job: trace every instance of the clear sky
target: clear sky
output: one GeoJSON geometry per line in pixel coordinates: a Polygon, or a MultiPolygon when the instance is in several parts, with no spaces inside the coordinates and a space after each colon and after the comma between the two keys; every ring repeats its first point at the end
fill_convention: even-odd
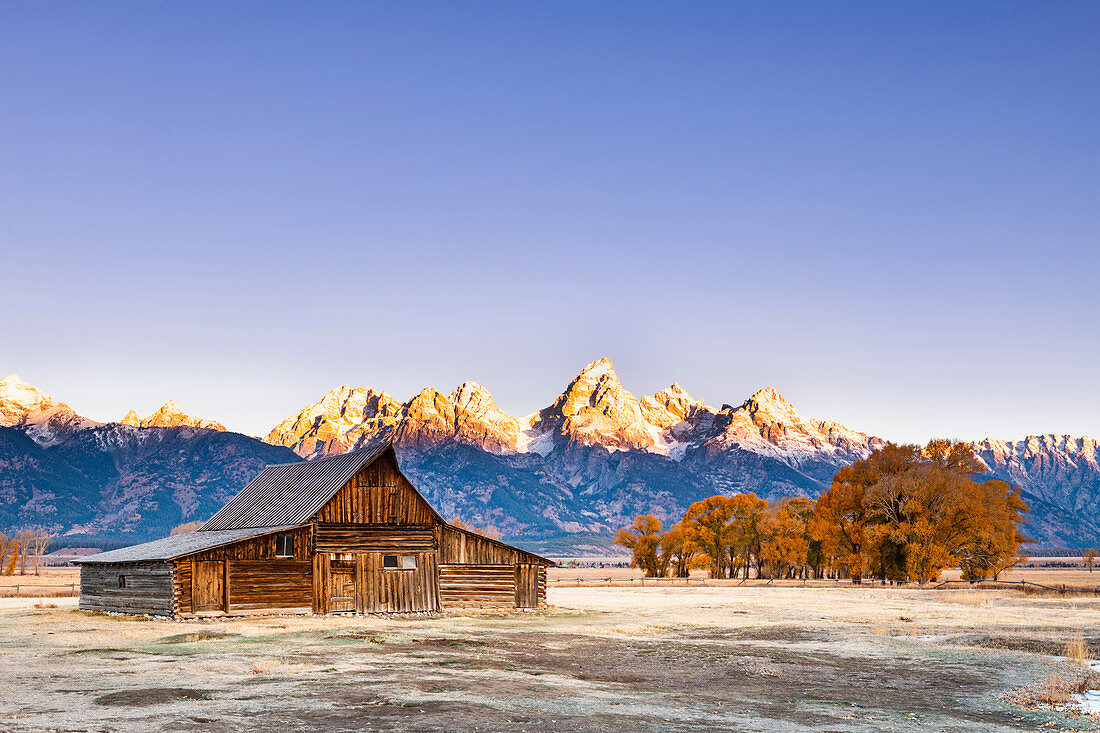
{"type": "Polygon", "coordinates": [[[610,355],[627,389],[646,394],[674,380],[712,404],[738,403],[759,387],[773,383],[804,413],[894,439],[1018,437],[1033,433],[1100,434],[1100,3],[1078,3],[460,3],[2,3],[0,22],[0,375],[15,372],[94,419],[118,419],[131,407],[145,415],[171,396],[187,411],[256,435],[341,383],[376,386],[404,400],[428,384],[449,391],[468,378],[488,386],[503,409],[522,414],[546,405],[587,361],[610,355]]]}

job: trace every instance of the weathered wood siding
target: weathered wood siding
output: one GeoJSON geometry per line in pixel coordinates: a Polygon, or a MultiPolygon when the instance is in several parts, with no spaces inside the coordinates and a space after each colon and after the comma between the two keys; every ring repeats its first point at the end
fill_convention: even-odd
{"type": "Polygon", "coordinates": [[[307,526],[281,534],[291,535],[294,539],[294,557],[276,557],[276,534],[249,539],[198,553],[175,562],[174,607],[179,615],[263,610],[306,610],[312,606],[311,528],[307,526]],[[220,572],[222,600],[219,605],[213,602],[220,572]]]}
{"type": "Polygon", "coordinates": [[[392,454],[387,452],[377,460],[361,469],[315,514],[314,521],[334,523],[418,525],[431,524],[437,517],[428,503],[400,473],[392,454]]]}
{"type": "Polygon", "coordinates": [[[539,608],[539,572],[541,566],[529,564],[516,564],[515,569],[515,604],[517,608],[539,608]]]}
{"type": "Polygon", "coordinates": [[[370,613],[385,612],[415,612],[438,611],[440,607],[437,580],[438,572],[435,553],[430,551],[415,553],[417,569],[396,569],[383,567],[383,556],[390,553],[368,553],[358,556],[362,572],[362,601],[360,612],[370,613]]]}
{"type": "Polygon", "coordinates": [[[516,604],[516,568],[515,564],[447,565],[439,564],[439,599],[443,610],[475,607],[480,608],[514,608],[516,604]]]}
{"type": "Polygon", "coordinates": [[[291,609],[309,609],[312,604],[312,570],[310,561],[284,560],[266,560],[262,561],[234,560],[229,562],[229,586],[230,611],[280,608],[291,609]]]}
{"type": "Polygon", "coordinates": [[[371,551],[396,551],[409,552],[434,550],[436,542],[432,524],[395,526],[359,524],[317,523],[315,527],[315,551],[339,553],[371,551]]]}
{"type": "Polygon", "coordinates": [[[494,542],[477,534],[465,531],[446,525],[439,525],[439,565],[463,564],[476,565],[487,565],[516,564],[518,557],[517,551],[501,543],[494,542]]]}
{"type": "Polygon", "coordinates": [[[98,610],[140,614],[173,615],[173,566],[169,563],[149,563],[145,564],[129,564],[107,565],[86,564],[80,568],[81,588],[79,608],[83,610],[98,610]],[[125,587],[120,587],[119,576],[124,577],[125,587]]]}
{"type": "Polygon", "coordinates": [[[439,611],[440,605],[437,580],[438,571],[434,551],[387,550],[376,552],[342,553],[319,553],[314,560],[314,610],[318,613],[389,613],[439,611]],[[383,557],[388,554],[416,557],[416,569],[384,568],[383,557]]]}

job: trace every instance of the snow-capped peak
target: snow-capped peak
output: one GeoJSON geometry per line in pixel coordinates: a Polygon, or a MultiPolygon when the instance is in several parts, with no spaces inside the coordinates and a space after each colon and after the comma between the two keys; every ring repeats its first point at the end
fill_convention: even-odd
{"type": "Polygon", "coordinates": [[[601,377],[614,374],[614,369],[612,361],[606,357],[602,357],[591,362],[584,367],[579,373],[577,378],[588,377],[594,379],[598,379],[601,377]]]}
{"type": "Polygon", "coordinates": [[[52,396],[37,389],[27,383],[16,374],[12,374],[0,380],[0,401],[13,407],[19,406],[29,410],[38,409],[53,402],[52,396]]]}
{"type": "Polygon", "coordinates": [[[745,409],[755,413],[759,412],[773,416],[778,419],[788,418],[797,420],[802,418],[793,405],[786,401],[780,392],[774,386],[767,386],[757,391],[744,402],[740,409],[745,409]]]}
{"type": "Polygon", "coordinates": [[[66,404],[55,400],[52,396],[27,383],[15,373],[0,380],[0,426],[12,426],[25,427],[29,436],[40,444],[46,446],[55,444],[64,431],[94,426],[98,423],[79,416],[66,404]]]}

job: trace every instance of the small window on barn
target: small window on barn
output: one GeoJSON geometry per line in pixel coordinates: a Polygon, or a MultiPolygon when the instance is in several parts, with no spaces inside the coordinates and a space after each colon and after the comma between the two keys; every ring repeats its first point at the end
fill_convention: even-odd
{"type": "Polygon", "coordinates": [[[404,555],[401,559],[401,569],[416,569],[416,555],[404,555]]]}
{"type": "Polygon", "coordinates": [[[118,579],[118,587],[121,588],[125,588],[126,586],[126,580],[125,576],[119,574],[118,579]]]}
{"type": "Polygon", "coordinates": [[[383,568],[400,568],[398,556],[394,555],[383,555],[383,568]]]}
{"type": "Polygon", "coordinates": [[[294,540],[293,535],[278,535],[276,539],[275,557],[294,557],[294,540]]]}

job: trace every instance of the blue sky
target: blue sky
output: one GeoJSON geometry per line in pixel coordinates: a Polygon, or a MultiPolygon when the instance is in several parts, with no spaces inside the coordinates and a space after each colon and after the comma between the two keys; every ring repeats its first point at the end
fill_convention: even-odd
{"type": "Polygon", "coordinates": [[[467,378],[485,383],[503,409],[522,414],[548,404],[581,365],[609,355],[628,389],[648,393],[674,380],[712,404],[737,403],[762,385],[774,384],[804,413],[898,440],[1100,432],[1099,321],[1100,7],[1094,3],[460,3],[162,4],[6,3],[0,6],[0,277],[3,286],[0,373],[16,372],[94,418],[118,419],[132,406],[144,414],[172,396],[187,410],[256,435],[340,383],[372,385],[405,399],[427,384],[448,391],[467,378]]]}

